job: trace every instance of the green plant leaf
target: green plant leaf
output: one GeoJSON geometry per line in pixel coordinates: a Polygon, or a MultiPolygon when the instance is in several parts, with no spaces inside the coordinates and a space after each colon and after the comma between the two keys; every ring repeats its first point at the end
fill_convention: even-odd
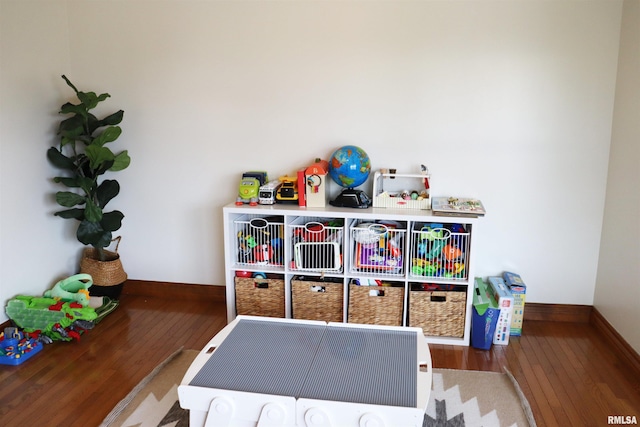
{"type": "Polygon", "coordinates": [[[77,233],[77,237],[80,242],[86,245],[91,245],[97,247],[105,247],[110,244],[112,237],[112,233],[109,231],[105,231],[99,223],[91,222],[83,219],[78,227],[77,233]]]}
{"type": "Polygon", "coordinates": [[[78,205],[84,204],[87,200],[84,196],[71,192],[63,192],[61,191],[56,193],[56,202],[62,206],[67,207],[72,207],[78,205]]]}
{"type": "Polygon", "coordinates": [[[93,181],[87,178],[74,176],[76,177],[55,177],[53,182],[60,183],[71,188],[82,188],[88,195],[91,191],[93,185],[93,181]]]}
{"type": "Polygon", "coordinates": [[[55,147],[50,147],[47,152],[47,157],[50,162],[55,166],[61,169],[75,170],[75,165],[73,160],[63,154],[55,147]]]}
{"type": "Polygon", "coordinates": [[[116,210],[111,212],[105,213],[104,212],[102,220],[100,223],[103,229],[107,231],[112,231],[110,232],[117,231],[121,227],[124,216],[121,212],[116,210]]]}
{"type": "Polygon", "coordinates": [[[87,111],[84,105],[82,104],[75,104],[68,102],[63,105],[62,105],[60,109],[59,114],[75,114],[84,117],[87,115],[87,111]]]}
{"type": "Polygon", "coordinates": [[[91,113],[87,113],[87,135],[93,135],[93,134],[98,128],[102,126],[99,119],[91,113]]]}
{"type": "Polygon", "coordinates": [[[56,212],[54,215],[67,219],[72,219],[83,220],[84,216],[84,209],[72,208],[74,209],[70,209],[56,212]]]}
{"type": "Polygon", "coordinates": [[[96,204],[93,200],[87,198],[84,215],[86,221],[93,222],[97,223],[101,221],[103,216],[102,209],[98,206],[96,204]]]}
{"type": "Polygon", "coordinates": [[[58,182],[71,188],[80,188],[87,194],[92,194],[95,184],[92,179],[79,176],[73,177],[72,178],[66,177],[58,176],[52,179],[54,182],[58,182]]]}
{"type": "Polygon", "coordinates": [[[124,110],[120,110],[114,113],[113,113],[99,121],[99,126],[111,126],[116,125],[122,122],[123,118],[124,110]]]}
{"type": "Polygon", "coordinates": [[[131,160],[126,149],[116,155],[114,160],[114,164],[113,165],[109,170],[114,172],[123,170],[127,168],[130,164],[131,160]]]}
{"type": "Polygon", "coordinates": [[[84,92],[80,91],[76,93],[78,97],[87,110],[90,110],[94,108],[101,102],[111,96],[107,93],[104,93],[98,96],[95,92],[84,92]]]}
{"type": "Polygon", "coordinates": [[[81,139],[84,131],[84,120],[80,115],[75,115],[61,122],[58,129],[58,133],[61,137],[61,145],[63,146],[69,143],[73,143],[77,140],[81,139]]]}
{"type": "MultiPolygon", "coordinates": [[[[110,161],[113,162],[115,158],[111,150],[105,147],[93,145],[86,146],[85,152],[90,161],[90,168],[95,171],[101,168],[104,162],[110,161]]],[[[111,164],[109,167],[113,166],[111,164]]]]}
{"type": "Polygon", "coordinates": [[[72,88],[76,94],[77,92],[78,94],[78,90],[77,89],[65,75],[60,76],[64,79],[68,86],[72,88]]]}
{"type": "Polygon", "coordinates": [[[105,180],[97,187],[96,194],[97,198],[99,207],[104,208],[108,202],[118,195],[120,188],[119,183],[115,180],[105,180]]]}
{"type": "Polygon", "coordinates": [[[95,174],[96,176],[104,174],[107,171],[113,166],[114,160],[111,160],[103,162],[99,169],[95,171],[95,174]]]}
{"type": "Polygon", "coordinates": [[[102,146],[107,143],[114,141],[121,135],[122,131],[119,126],[110,126],[105,129],[98,135],[94,138],[93,143],[102,146]]]}

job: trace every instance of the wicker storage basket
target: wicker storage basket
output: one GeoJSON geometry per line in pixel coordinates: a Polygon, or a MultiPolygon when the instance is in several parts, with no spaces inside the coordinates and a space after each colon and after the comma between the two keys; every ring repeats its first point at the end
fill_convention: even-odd
{"type": "Polygon", "coordinates": [[[348,323],[354,323],[384,325],[397,326],[402,326],[403,307],[404,297],[404,287],[359,286],[354,284],[349,284],[348,323]]]}
{"type": "Polygon", "coordinates": [[[292,317],[296,319],[319,320],[327,322],[343,322],[343,317],[344,287],[342,282],[338,283],[323,281],[304,280],[304,278],[295,278],[291,280],[292,292],[292,317]]]}
{"type": "Polygon", "coordinates": [[[285,304],[284,279],[273,279],[249,278],[235,277],[236,311],[238,315],[249,315],[284,318],[285,316],[285,304]]]}
{"type": "Polygon", "coordinates": [[[462,337],[464,334],[466,301],[466,292],[462,291],[433,291],[411,290],[409,296],[409,326],[422,328],[425,335],[432,336],[462,337]]]}
{"type": "Polygon", "coordinates": [[[80,272],[90,274],[92,277],[94,285],[106,287],[119,285],[127,280],[127,275],[123,268],[119,255],[115,252],[104,250],[106,261],[99,261],[96,249],[92,247],[84,249],[80,267],[80,272]]]}

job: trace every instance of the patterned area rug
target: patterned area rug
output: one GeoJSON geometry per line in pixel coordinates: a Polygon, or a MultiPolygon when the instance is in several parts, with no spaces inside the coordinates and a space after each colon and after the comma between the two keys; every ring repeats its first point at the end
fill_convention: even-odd
{"type": "MultiPolygon", "coordinates": [[[[434,369],[432,390],[422,427],[496,427],[503,426],[514,427],[536,426],[531,410],[516,381],[510,374],[474,371],[434,369]]],[[[189,412],[181,408],[178,401],[177,388],[190,364],[198,353],[194,350],[184,350],[176,353],[156,368],[121,401],[105,419],[100,427],[189,427],[189,412]]]]}

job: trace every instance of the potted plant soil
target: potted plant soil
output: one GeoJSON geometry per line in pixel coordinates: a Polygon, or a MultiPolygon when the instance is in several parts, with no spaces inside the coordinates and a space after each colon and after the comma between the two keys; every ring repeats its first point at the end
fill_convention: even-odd
{"type": "Polygon", "coordinates": [[[127,278],[117,251],[120,237],[114,239],[113,233],[121,228],[124,215],[118,210],[109,211],[105,209],[108,203],[119,194],[120,188],[118,181],[106,178],[104,174],[120,171],[128,167],[130,163],[130,158],[126,149],[115,154],[108,146],[118,139],[122,131],[119,125],[123,118],[124,110],[119,110],[100,119],[90,112],[110,96],[107,92],[97,96],[95,92],[83,92],[78,90],[64,74],[62,77],[69,87],[73,89],[79,102],[75,103],[67,102],[61,106],[60,113],[69,116],[59,124],[58,133],[60,140],[59,144],[48,149],[47,156],[50,162],[62,171],[61,176],[56,176],[53,180],[65,187],[66,191],[58,191],[55,196],[57,203],[66,209],[55,212],[56,216],[77,221],[78,225],[76,235],[79,242],[87,246],[83,252],[79,272],[92,274],[94,285],[89,288],[92,295],[108,296],[117,299],[127,278]],[[115,252],[107,249],[113,240],[117,241],[115,252]]]}

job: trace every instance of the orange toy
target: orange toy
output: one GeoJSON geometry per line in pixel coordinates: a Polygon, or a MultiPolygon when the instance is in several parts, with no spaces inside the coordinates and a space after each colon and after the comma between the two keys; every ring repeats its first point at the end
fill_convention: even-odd
{"type": "Polygon", "coordinates": [[[457,247],[449,244],[444,246],[443,252],[446,259],[450,261],[459,258],[463,252],[457,247]]]}

